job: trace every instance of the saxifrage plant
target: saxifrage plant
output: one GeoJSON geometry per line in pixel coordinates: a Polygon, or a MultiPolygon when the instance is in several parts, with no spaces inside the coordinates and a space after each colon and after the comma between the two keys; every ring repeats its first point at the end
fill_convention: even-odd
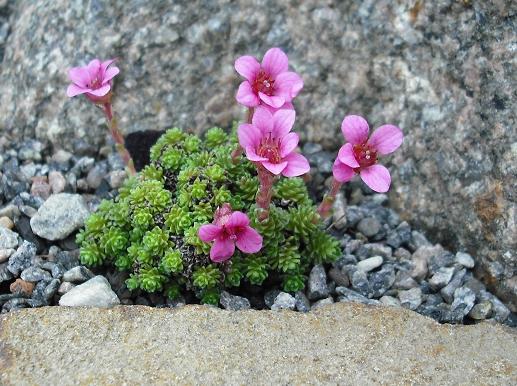
{"type": "MultiPolygon", "coordinates": [[[[299,138],[292,130],[296,114],[291,102],[303,88],[303,81],[298,74],[288,71],[288,58],[282,50],[274,47],[266,52],[262,64],[249,55],[236,60],[235,68],[246,80],[242,82],[236,96],[237,101],[248,108],[248,121],[235,128],[229,134],[220,128],[211,128],[202,138],[175,128],[167,131],[151,149],[151,163],[136,176],[128,179],[114,200],[103,201],[96,213],[91,215],[77,238],[80,245],[82,263],[90,265],[111,265],[130,273],[126,283],[130,290],[140,289],[147,292],[162,292],[171,299],[188,290],[192,290],[203,303],[218,304],[221,289],[239,286],[245,282],[259,286],[268,278],[281,281],[284,291],[293,292],[304,289],[308,273],[313,265],[332,262],[341,255],[339,242],[324,230],[322,219],[329,215],[333,200],[341,185],[358,173],[374,191],[387,191],[390,184],[388,171],[377,163],[377,153],[386,154],[395,150],[402,141],[402,132],[393,125],[382,127],[368,140],[368,127],[365,119],[354,116],[346,117],[343,123],[343,133],[350,143],[343,146],[335,163],[333,187],[318,209],[310,198],[302,176],[310,170],[309,163],[297,150],[299,138]]],[[[86,69],[98,63],[99,79],[89,82],[86,75],[95,71],[73,69],[70,73],[74,85],[69,88],[69,96],[85,93],[88,98],[103,107],[110,123],[116,122],[111,114],[111,83],[116,71],[108,72],[99,60],[90,63],[86,69]],[[106,91],[110,94],[99,102],[98,96],[106,91]]],[[[131,173],[132,164],[122,141],[115,142],[131,173]]]]}

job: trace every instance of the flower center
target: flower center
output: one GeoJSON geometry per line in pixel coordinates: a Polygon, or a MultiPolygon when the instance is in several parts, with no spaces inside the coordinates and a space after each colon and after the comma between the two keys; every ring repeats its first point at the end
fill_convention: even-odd
{"type": "Polygon", "coordinates": [[[374,165],[377,161],[377,156],[376,151],[371,148],[365,143],[357,145],[353,145],[353,152],[354,156],[361,167],[368,167],[374,165]]]}
{"type": "Polygon", "coordinates": [[[96,77],[87,85],[90,89],[95,90],[101,87],[101,82],[98,77],[96,77]]]}
{"type": "Polygon", "coordinates": [[[255,93],[261,92],[269,96],[273,95],[274,87],[274,80],[271,76],[261,69],[258,73],[254,81],[253,80],[252,88],[255,93]]]}
{"type": "Polygon", "coordinates": [[[272,163],[276,164],[281,162],[279,139],[271,137],[271,133],[269,133],[268,137],[263,137],[258,148],[257,154],[262,157],[266,158],[272,163]]]}

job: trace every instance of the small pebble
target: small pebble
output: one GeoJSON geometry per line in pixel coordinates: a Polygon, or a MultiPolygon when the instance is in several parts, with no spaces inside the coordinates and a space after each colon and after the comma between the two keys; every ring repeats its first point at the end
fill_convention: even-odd
{"type": "Polygon", "coordinates": [[[452,267],[440,267],[436,272],[429,280],[429,284],[433,289],[438,290],[446,286],[451,280],[454,273],[454,268],[452,267]]]}
{"type": "Polygon", "coordinates": [[[294,309],[296,305],[296,299],[291,295],[285,292],[280,292],[275,299],[274,303],[271,307],[271,310],[282,310],[286,309],[290,310],[294,310],[294,309]]]}
{"type": "Polygon", "coordinates": [[[76,286],[75,284],[68,282],[62,282],[59,287],[57,292],[58,292],[59,295],[62,295],[66,293],[76,286]]]}
{"type": "Polygon", "coordinates": [[[471,255],[468,254],[463,252],[457,252],[455,256],[455,261],[459,264],[467,268],[472,268],[475,266],[475,262],[471,255]]]}
{"type": "Polygon", "coordinates": [[[400,291],[398,295],[400,302],[403,307],[408,308],[415,311],[422,302],[422,292],[420,288],[414,288],[404,291],[400,291]]]}
{"type": "Polygon", "coordinates": [[[14,232],[13,231],[6,227],[0,226],[0,249],[14,249],[18,247],[18,233],[14,232]]]}
{"type": "Polygon", "coordinates": [[[306,296],[302,291],[297,291],[295,294],[295,305],[296,309],[300,312],[306,312],[310,311],[311,307],[309,299],[306,296]]]}
{"type": "Polygon", "coordinates": [[[82,284],[79,285],[73,288],[62,296],[59,301],[59,306],[83,306],[106,307],[111,307],[120,304],[120,302],[117,296],[112,290],[106,278],[102,276],[95,276],[95,277],[82,284]]]}
{"type": "Polygon", "coordinates": [[[12,220],[8,217],[6,216],[2,216],[4,217],[0,217],[0,227],[6,228],[10,230],[11,230],[14,228],[14,224],[12,220]]]}
{"type": "Polygon", "coordinates": [[[67,183],[66,179],[61,172],[57,171],[53,171],[49,173],[49,178],[48,176],[50,186],[53,194],[56,194],[64,192],[67,183]]]}
{"type": "Polygon", "coordinates": [[[250,309],[250,304],[249,300],[245,298],[240,296],[236,296],[231,294],[226,291],[222,291],[220,297],[220,303],[224,309],[234,311],[250,309]]]}
{"type": "Polygon", "coordinates": [[[50,273],[38,267],[32,266],[27,268],[21,272],[20,276],[23,280],[31,282],[38,282],[44,280],[48,280],[52,279],[50,273]]]}
{"type": "Polygon", "coordinates": [[[469,311],[468,316],[476,320],[483,320],[489,318],[492,311],[492,303],[489,301],[483,301],[473,306],[473,308],[469,311]]]}
{"type": "Polygon", "coordinates": [[[321,299],[317,301],[311,306],[311,310],[314,310],[330,304],[333,304],[334,302],[333,298],[330,296],[324,299],[321,299]]]}
{"type": "Polygon", "coordinates": [[[325,270],[322,265],[317,265],[312,268],[310,274],[308,284],[308,291],[307,295],[310,300],[316,300],[324,298],[329,295],[329,289],[327,285],[327,279],[325,270]]]}
{"type": "Polygon", "coordinates": [[[382,265],[383,261],[383,260],[382,256],[374,256],[369,258],[368,258],[357,263],[357,268],[365,272],[369,272],[377,268],[382,265]]]}
{"type": "Polygon", "coordinates": [[[336,267],[332,267],[329,271],[329,277],[333,280],[337,287],[338,286],[348,287],[350,283],[349,284],[349,279],[347,274],[340,269],[336,267]]]}
{"type": "Polygon", "coordinates": [[[387,295],[383,296],[379,299],[381,303],[385,304],[384,305],[396,307],[401,307],[401,305],[400,301],[396,298],[391,296],[385,296],[387,295]]]}
{"type": "Polygon", "coordinates": [[[92,278],[94,275],[89,269],[83,266],[77,266],[70,269],[63,274],[63,281],[71,282],[76,283],[81,283],[86,281],[92,278]]]}
{"type": "Polygon", "coordinates": [[[366,217],[359,221],[358,225],[357,226],[357,230],[363,234],[365,236],[369,238],[374,236],[380,231],[381,227],[381,223],[374,217],[366,217]]]}
{"type": "Polygon", "coordinates": [[[10,288],[11,293],[17,296],[31,297],[35,284],[31,282],[18,278],[15,282],[11,283],[10,288]]]}

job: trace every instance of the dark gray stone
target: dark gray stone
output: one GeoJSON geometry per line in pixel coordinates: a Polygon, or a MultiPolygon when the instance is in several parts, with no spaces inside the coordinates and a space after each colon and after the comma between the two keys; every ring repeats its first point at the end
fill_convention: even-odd
{"type": "Polygon", "coordinates": [[[357,230],[363,234],[365,236],[370,238],[371,237],[375,236],[381,229],[381,223],[374,217],[368,217],[361,219],[357,225],[357,230]]]}
{"type": "Polygon", "coordinates": [[[282,291],[281,291],[277,289],[273,289],[275,290],[271,290],[265,293],[264,298],[265,305],[269,308],[271,308],[274,303],[276,298],[282,291]]]}
{"type": "Polygon", "coordinates": [[[94,277],[94,274],[87,268],[83,266],[76,266],[66,271],[63,275],[62,281],[66,281],[76,283],[81,283],[86,281],[94,277]]]}
{"type": "Polygon", "coordinates": [[[489,318],[491,314],[492,310],[492,304],[490,301],[486,300],[481,302],[477,304],[472,308],[468,314],[469,317],[476,320],[483,320],[489,318]]]}
{"type": "Polygon", "coordinates": [[[13,275],[9,269],[8,271],[8,262],[6,262],[0,264],[0,283],[9,280],[13,278],[13,275]]]}
{"type": "Polygon", "coordinates": [[[440,291],[441,295],[446,302],[450,304],[453,302],[456,289],[462,286],[466,273],[466,269],[461,269],[454,274],[450,282],[444,287],[440,291]]]}
{"type": "Polygon", "coordinates": [[[429,279],[429,283],[432,288],[436,290],[438,290],[446,286],[451,280],[455,270],[453,267],[442,267],[437,270],[433,276],[429,279]]]}
{"type": "Polygon", "coordinates": [[[240,296],[236,296],[231,294],[226,291],[222,291],[220,297],[220,303],[223,308],[227,310],[235,311],[248,309],[250,308],[250,304],[249,300],[245,298],[240,296]]]}
{"type": "Polygon", "coordinates": [[[356,302],[366,304],[378,305],[380,302],[374,299],[370,299],[355,291],[345,287],[336,287],[335,291],[338,296],[338,302],[356,302]]]}
{"type": "Polygon", "coordinates": [[[465,317],[474,306],[476,300],[476,296],[474,292],[470,289],[466,287],[457,288],[454,294],[454,300],[451,306],[451,311],[456,312],[461,312],[465,317]]]}
{"type": "Polygon", "coordinates": [[[329,271],[329,276],[337,286],[342,286],[346,287],[350,284],[348,276],[346,273],[336,267],[332,267],[329,271]]]}
{"type": "Polygon", "coordinates": [[[359,270],[357,270],[351,275],[350,279],[353,290],[354,289],[358,292],[364,296],[369,297],[371,292],[370,286],[368,280],[366,272],[359,270]]]}
{"type": "Polygon", "coordinates": [[[36,247],[32,242],[24,241],[18,248],[16,252],[10,256],[7,268],[11,273],[17,277],[22,271],[30,266],[32,258],[36,256],[36,247]]]}
{"type": "Polygon", "coordinates": [[[412,289],[403,291],[399,291],[398,296],[402,306],[411,310],[415,310],[419,307],[422,302],[422,293],[421,289],[417,287],[412,289]]]}
{"type": "Polygon", "coordinates": [[[322,265],[317,265],[312,268],[310,274],[308,284],[308,290],[307,295],[310,300],[316,300],[324,298],[329,295],[329,289],[327,283],[327,278],[326,274],[325,269],[322,265]]]}
{"type": "Polygon", "coordinates": [[[314,310],[330,304],[332,304],[334,303],[334,299],[330,296],[329,297],[322,299],[319,300],[312,304],[311,309],[312,310],[314,310]]]}
{"type": "Polygon", "coordinates": [[[297,291],[295,294],[295,301],[296,301],[295,305],[296,309],[300,312],[306,312],[310,311],[311,307],[310,301],[309,300],[302,291],[297,291]]]}
{"type": "Polygon", "coordinates": [[[374,272],[368,277],[370,288],[373,297],[378,298],[391,288],[395,281],[395,270],[392,265],[384,265],[381,270],[377,272],[374,272]]]}
{"type": "Polygon", "coordinates": [[[50,273],[38,267],[31,266],[22,271],[20,275],[21,279],[30,282],[38,282],[42,280],[46,280],[47,281],[51,279],[51,277],[50,273]]]}

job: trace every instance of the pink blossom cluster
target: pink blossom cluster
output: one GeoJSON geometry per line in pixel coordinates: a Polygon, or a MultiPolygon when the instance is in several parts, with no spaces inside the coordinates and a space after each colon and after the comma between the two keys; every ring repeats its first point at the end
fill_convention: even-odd
{"type": "MultiPolygon", "coordinates": [[[[296,150],[299,143],[299,135],[292,131],[296,116],[292,102],[304,86],[302,78],[295,72],[289,70],[288,56],[279,48],[271,48],[265,54],[261,62],[251,56],[242,56],[235,61],[235,69],[244,79],[237,90],[236,101],[248,108],[248,121],[238,126],[239,147],[231,156],[236,162],[244,151],[246,158],[256,165],[260,185],[256,198],[257,206],[261,211],[257,217],[259,221],[266,221],[271,200],[273,184],[280,177],[298,177],[310,171],[309,161],[296,150]]],[[[375,192],[387,192],[391,183],[391,177],[387,168],[378,163],[378,157],[392,153],[403,143],[403,133],[399,128],[391,124],[382,125],[369,136],[369,125],[365,119],[357,115],[347,115],[340,126],[346,142],[340,149],[334,163],[332,188],[323,200],[318,210],[322,217],[326,217],[342,184],[349,181],[357,174],[375,192]]],[[[215,211],[213,223],[202,225],[197,234],[203,242],[212,243],[210,257],[213,262],[224,262],[234,254],[236,246],[242,253],[258,253],[262,247],[262,236],[250,226],[249,217],[245,213],[233,210],[227,202],[215,211]]],[[[118,148],[129,169],[134,172],[132,161],[124,145],[124,140],[117,127],[111,111],[112,83],[119,70],[113,64],[114,60],[101,61],[96,58],[83,67],[76,67],[69,70],[69,77],[72,82],[67,88],[67,96],[72,97],[83,94],[93,103],[102,105],[118,148]]]]}

